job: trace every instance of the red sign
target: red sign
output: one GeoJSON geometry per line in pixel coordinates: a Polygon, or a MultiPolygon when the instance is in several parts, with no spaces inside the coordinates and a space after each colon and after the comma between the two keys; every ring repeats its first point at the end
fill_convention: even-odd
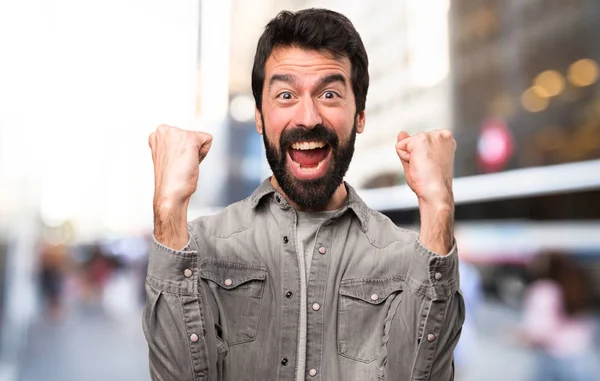
{"type": "Polygon", "coordinates": [[[483,122],[477,145],[477,158],[480,168],[485,172],[496,172],[502,170],[506,165],[510,159],[513,153],[513,137],[507,125],[502,119],[494,118],[490,118],[483,122]]]}

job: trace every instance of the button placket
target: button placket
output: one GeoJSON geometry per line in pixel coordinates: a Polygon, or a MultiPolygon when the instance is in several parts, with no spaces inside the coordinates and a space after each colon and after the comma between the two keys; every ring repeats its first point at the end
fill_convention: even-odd
{"type": "Polygon", "coordinates": [[[423,334],[422,339],[426,342],[425,345],[421,345],[417,357],[417,361],[415,364],[415,371],[418,376],[424,378],[430,373],[433,366],[434,354],[439,343],[438,337],[444,321],[444,317],[446,312],[447,302],[441,302],[429,301],[429,312],[425,318],[424,316],[423,334]]]}
{"type": "Polygon", "coordinates": [[[321,348],[323,347],[324,329],[324,306],[322,303],[326,303],[326,293],[328,278],[330,277],[329,270],[333,257],[332,246],[334,231],[334,224],[327,224],[323,223],[319,228],[315,237],[315,247],[309,282],[307,297],[310,304],[307,320],[308,335],[307,340],[306,361],[309,377],[319,377],[317,369],[321,366],[323,359],[321,355],[321,348]]]}

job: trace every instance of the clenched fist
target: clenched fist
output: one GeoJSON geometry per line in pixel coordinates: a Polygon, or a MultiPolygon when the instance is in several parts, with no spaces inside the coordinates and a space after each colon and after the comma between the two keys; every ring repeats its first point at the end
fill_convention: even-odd
{"type": "Polygon", "coordinates": [[[423,245],[432,251],[440,255],[447,255],[453,246],[454,204],[452,185],[452,172],[456,143],[450,131],[446,130],[422,132],[412,136],[405,132],[399,132],[396,146],[396,150],[404,168],[407,183],[419,199],[419,205],[421,225],[419,239],[423,245]]]}
{"type": "Polygon", "coordinates": [[[207,155],[212,143],[212,136],[206,133],[183,130],[179,128],[162,125],[149,135],[149,143],[152,153],[152,158],[154,163],[155,185],[155,202],[165,202],[171,204],[178,204],[187,202],[196,190],[199,172],[199,164],[207,155]]]}
{"type": "Polygon", "coordinates": [[[212,135],[205,133],[185,130],[175,127],[161,125],[148,137],[154,164],[155,186],[154,199],[155,235],[160,242],[174,249],[180,249],[174,246],[183,246],[187,241],[187,209],[191,196],[196,191],[199,172],[199,165],[209,152],[212,142],[212,135]]]}
{"type": "Polygon", "coordinates": [[[421,132],[411,137],[407,132],[399,132],[396,146],[396,150],[404,168],[407,183],[420,200],[429,203],[445,202],[452,198],[452,176],[454,156],[456,148],[456,143],[449,130],[437,130],[439,131],[421,132]]]}

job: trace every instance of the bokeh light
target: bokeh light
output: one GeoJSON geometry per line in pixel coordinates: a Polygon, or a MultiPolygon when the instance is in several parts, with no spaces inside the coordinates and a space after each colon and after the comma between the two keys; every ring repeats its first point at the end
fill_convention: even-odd
{"type": "Polygon", "coordinates": [[[598,64],[594,60],[590,59],[582,59],[575,62],[569,67],[568,74],[568,78],[571,83],[576,86],[581,87],[589,86],[597,81],[599,72],[598,64]]]}

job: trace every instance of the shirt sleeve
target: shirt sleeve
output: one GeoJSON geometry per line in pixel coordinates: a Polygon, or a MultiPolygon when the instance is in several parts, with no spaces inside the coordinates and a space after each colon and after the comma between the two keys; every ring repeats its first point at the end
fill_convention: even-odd
{"type": "Polygon", "coordinates": [[[149,350],[150,375],[153,381],[179,380],[184,381],[209,380],[209,364],[204,315],[204,303],[198,280],[198,250],[190,241],[183,250],[173,250],[162,244],[154,237],[150,248],[148,269],[145,286],[146,292],[146,301],[143,313],[143,328],[149,350]]]}
{"type": "Polygon", "coordinates": [[[414,249],[416,254],[411,267],[411,279],[419,284],[419,288],[429,289],[427,293],[430,298],[436,300],[441,300],[452,297],[458,291],[460,286],[459,277],[459,262],[457,245],[455,240],[449,253],[443,256],[436,253],[428,249],[417,239],[416,244],[414,249]]]}
{"type": "Polygon", "coordinates": [[[390,360],[387,365],[387,375],[393,375],[390,380],[423,380],[450,381],[454,379],[454,350],[459,340],[465,317],[465,309],[464,300],[459,288],[458,254],[455,242],[448,255],[442,256],[427,249],[417,239],[412,249],[412,256],[406,279],[410,292],[403,296],[401,306],[402,316],[394,319],[396,325],[391,328],[391,333],[398,337],[395,341],[390,340],[390,360]],[[407,356],[407,348],[414,348],[414,356],[407,356]]]}

